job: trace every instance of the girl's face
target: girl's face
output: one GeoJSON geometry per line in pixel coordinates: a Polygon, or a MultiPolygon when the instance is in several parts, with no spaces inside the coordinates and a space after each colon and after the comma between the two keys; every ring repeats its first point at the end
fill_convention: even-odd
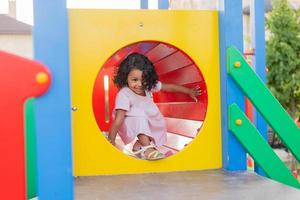
{"type": "Polygon", "coordinates": [[[127,78],[127,83],[129,88],[134,92],[139,95],[145,95],[144,87],[143,86],[142,71],[137,69],[134,69],[130,71],[127,78]]]}

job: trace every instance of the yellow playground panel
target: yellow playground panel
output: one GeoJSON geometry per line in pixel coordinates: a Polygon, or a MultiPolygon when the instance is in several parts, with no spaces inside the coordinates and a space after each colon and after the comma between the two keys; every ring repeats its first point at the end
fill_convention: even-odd
{"type": "Polygon", "coordinates": [[[72,106],[76,107],[77,111],[73,113],[73,142],[74,176],[85,176],[109,174],[121,174],[191,170],[197,170],[221,168],[221,133],[220,110],[219,50],[218,31],[218,15],[216,11],[190,11],[136,10],[69,10],[70,30],[71,81],[72,101],[72,106]],[[170,44],[180,49],[188,55],[199,67],[206,81],[208,96],[208,104],[206,116],[198,135],[186,148],[174,155],[158,161],[150,161],[140,160],[126,155],[107,142],[98,127],[93,113],[92,98],[94,84],[101,67],[115,52],[124,47],[140,41],[158,41],[170,44]]]}

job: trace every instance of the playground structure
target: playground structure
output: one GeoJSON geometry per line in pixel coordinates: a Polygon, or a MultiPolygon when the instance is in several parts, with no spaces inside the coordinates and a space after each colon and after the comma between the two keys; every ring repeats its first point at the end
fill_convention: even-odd
{"type": "Polygon", "coordinates": [[[70,31],[72,92],[72,106],[77,108],[73,115],[74,132],[73,136],[74,146],[74,174],[77,176],[107,174],[154,172],[221,168],[221,149],[220,124],[215,122],[220,121],[220,107],[219,80],[217,24],[217,12],[166,11],[139,11],[71,10],[69,14],[70,24],[70,31]],[[161,93],[153,98],[166,119],[168,126],[168,142],[161,151],[171,151],[176,154],[161,162],[153,163],[132,158],[125,155],[116,149],[101,136],[100,131],[108,131],[109,123],[105,120],[104,75],[108,76],[110,80],[108,95],[109,101],[108,116],[111,116],[115,96],[117,89],[113,86],[112,79],[115,67],[124,58],[131,52],[144,53],[153,62],[159,77],[161,81],[189,86],[201,85],[203,94],[196,103],[184,95],[161,93]],[[180,18],[184,21],[189,21],[194,24],[194,30],[184,41],[180,40],[180,31],[188,29],[189,25],[184,23],[179,26],[173,26],[171,23],[174,18],[180,18]],[[195,137],[203,121],[205,121],[198,136],[195,137]],[[207,99],[207,90],[214,98],[207,99]],[[103,31],[98,24],[102,24],[107,31],[103,31]],[[153,22],[165,19],[158,25],[153,22]],[[183,148],[188,143],[188,148],[176,153],[183,148]],[[87,32],[80,31],[84,25],[87,32]],[[151,31],[155,27],[161,31],[151,31]],[[83,65],[87,66],[84,71],[81,69],[83,65]],[[194,42],[202,44],[195,47],[194,42]],[[105,63],[102,68],[98,63],[105,63]],[[175,29],[168,35],[170,29],[175,29]],[[204,20],[192,21],[199,18],[204,20]],[[110,16],[116,16],[112,20],[110,16]],[[194,162],[195,158],[200,162],[194,162]],[[175,31],[179,36],[174,35],[175,31]],[[192,113],[191,110],[198,110],[192,113]],[[142,28],[139,23],[143,23],[142,28]],[[202,132],[211,134],[202,134],[202,132]],[[113,37],[121,35],[117,38],[113,37]]]}
{"type": "MultiPolygon", "coordinates": [[[[36,99],[37,166],[38,194],[40,199],[73,199],[73,175],[80,176],[94,175],[196,170],[209,169],[223,169],[233,171],[246,169],[246,149],[262,169],[257,169],[258,174],[264,172],[268,177],[300,189],[299,184],[270,148],[255,128],[243,114],[244,94],[248,97],[267,121],[272,126],[299,161],[299,130],[249,66],[238,51],[242,49],[241,24],[241,2],[225,0],[222,11],[118,11],[96,10],[70,10],[68,16],[64,1],[57,0],[49,2],[35,1],[35,25],[34,29],[35,49],[35,59],[47,65],[50,69],[53,80],[48,93],[36,99]],[[179,84],[191,86],[194,84],[201,85],[204,92],[197,103],[191,104],[185,97],[164,95],[154,97],[157,102],[186,102],[172,108],[173,106],[161,104],[160,108],[170,123],[168,131],[175,133],[182,131],[186,138],[195,138],[185,149],[163,160],[155,162],[139,160],[127,156],[110,145],[100,133],[106,131],[112,105],[113,89],[108,94],[110,101],[100,100],[106,95],[103,80],[104,75],[110,75],[114,66],[129,53],[134,51],[146,54],[156,65],[161,79],[179,84]],[[70,92],[72,94],[73,120],[73,156],[71,144],[70,92]],[[111,103],[105,109],[99,108],[99,104],[111,103]],[[274,116],[269,116],[270,109],[278,113],[274,116]],[[72,157],[74,161],[74,173],[72,173],[72,157]],[[71,74],[71,88],[69,88],[69,78],[71,74]],[[196,131],[191,135],[189,127],[196,131]],[[177,73],[188,74],[188,78],[177,73]],[[177,113],[188,108],[188,112],[177,113]],[[70,54],[70,74],[68,59],[70,54]],[[174,124],[182,124],[176,129],[174,124]],[[196,125],[189,126],[195,120],[196,125]],[[178,23],[181,19],[185,23],[178,23]],[[182,109],[175,110],[178,106],[182,109]]],[[[1,163],[1,172],[7,174],[1,183],[8,185],[2,196],[14,199],[25,199],[25,166],[24,157],[20,156],[24,150],[24,145],[8,144],[0,152],[2,156],[18,158],[18,163],[12,162],[19,169],[9,167],[11,163],[1,163]],[[19,186],[7,181],[16,170],[21,174],[14,177],[19,186]],[[9,154],[7,149],[14,149],[9,154]],[[15,149],[16,145],[21,148],[15,149]]],[[[18,118],[23,117],[20,107],[28,97],[40,94],[44,89],[34,94],[25,88],[26,96],[19,94],[16,104],[8,98],[6,100],[11,103],[10,109],[18,106],[18,118]]],[[[17,130],[11,131],[12,124],[18,128],[18,137],[22,138],[22,119],[17,124],[9,117],[3,132],[17,132],[17,130]]],[[[51,77],[43,68],[44,75],[39,75],[35,80],[46,88],[50,83],[46,77],[51,77]]],[[[258,115],[254,118],[259,131],[263,133],[265,128],[258,115]]],[[[262,49],[256,46],[256,67],[265,63],[258,59],[262,49]]],[[[257,16],[261,17],[263,6],[259,5],[259,1],[255,1],[257,16]]],[[[5,62],[1,61],[1,69],[6,70],[8,63],[12,63],[14,59],[5,62]]],[[[13,79],[14,73],[7,75],[9,81],[13,79]]],[[[1,119],[1,133],[4,126],[1,119]]],[[[1,91],[6,83],[1,83],[1,91]]],[[[10,142],[17,138],[9,138],[10,142]]],[[[16,62],[14,66],[21,66],[16,62]]]]}

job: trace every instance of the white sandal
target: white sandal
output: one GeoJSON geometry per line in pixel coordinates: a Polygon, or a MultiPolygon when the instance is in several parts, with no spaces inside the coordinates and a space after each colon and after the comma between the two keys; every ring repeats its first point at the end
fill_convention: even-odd
{"type": "Polygon", "coordinates": [[[156,149],[156,147],[153,143],[149,143],[151,144],[146,146],[142,146],[141,145],[140,150],[132,152],[135,156],[141,158],[139,159],[150,160],[157,160],[165,158],[165,155],[156,149]],[[146,151],[151,148],[155,149],[149,153],[150,154],[145,155],[145,151],[146,151]]]}

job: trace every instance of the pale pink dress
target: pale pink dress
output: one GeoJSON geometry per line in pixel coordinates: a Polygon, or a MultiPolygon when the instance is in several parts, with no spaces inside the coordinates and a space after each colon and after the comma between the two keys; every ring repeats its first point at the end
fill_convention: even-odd
{"type": "Polygon", "coordinates": [[[157,92],[161,89],[161,84],[162,83],[158,82],[155,88],[152,89],[151,92],[146,91],[146,96],[142,96],[135,93],[127,87],[123,87],[118,93],[116,97],[115,107],[113,113],[113,119],[117,109],[127,110],[126,115],[124,121],[119,129],[118,133],[125,145],[131,142],[136,138],[138,134],[142,133],[154,139],[154,143],[159,147],[166,143],[167,138],[166,135],[166,123],[163,116],[154,102],[153,103],[152,92],[157,92]]]}

